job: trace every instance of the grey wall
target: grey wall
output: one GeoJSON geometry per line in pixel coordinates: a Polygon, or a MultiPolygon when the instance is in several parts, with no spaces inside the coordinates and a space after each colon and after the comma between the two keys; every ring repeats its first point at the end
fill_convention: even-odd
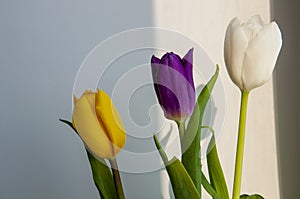
{"type": "MultiPolygon", "coordinates": [[[[28,199],[67,199],[98,198],[96,189],[93,184],[88,163],[82,143],[69,128],[57,121],[59,117],[71,119],[71,104],[73,84],[76,73],[81,63],[87,54],[91,50],[101,41],[114,34],[127,29],[152,25],[152,10],[151,1],[103,1],[89,0],[85,1],[73,0],[12,0],[8,1],[0,1],[0,199],[15,199],[19,198],[28,199]]],[[[136,188],[145,192],[151,199],[151,189],[144,186],[132,187],[128,184],[129,195],[133,195],[136,188]]],[[[135,175],[124,174],[124,178],[132,181],[147,177],[135,175]]],[[[149,183],[153,183],[150,177],[149,183]]]]}
{"type": "Polygon", "coordinates": [[[292,0],[273,0],[273,18],[278,22],[283,34],[283,42],[284,40],[282,51],[279,57],[277,67],[275,70],[275,96],[277,107],[277,120],[279,151],[279,161],[281,182],[282,194],[283,199],[299,198],[299,180],[300,176],[299,171],[300,166],[299,145],[300,136],[299,132],[299,104],[300,100],[299,87],[299,76],[300,72],[299,63],[299,50],[300,42],[299,38],[300,32],[300,14],[299,10],[300,6],[300,2],[292,0]]]}

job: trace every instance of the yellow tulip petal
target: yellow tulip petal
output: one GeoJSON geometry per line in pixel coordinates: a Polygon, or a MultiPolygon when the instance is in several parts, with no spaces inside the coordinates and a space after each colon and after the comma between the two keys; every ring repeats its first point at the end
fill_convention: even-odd
{"type": "Polygon", "coordinates": [[[84,93],[81,98],[74,101],[73,120],[73,124],[78,132],[79,135],[86,145],[96,156],[109,159],[114,157],[112,145],[109,139],[106,134],[104,128],[100,124],[97,118],[94,106],[93,105],[95,101],[95,94],[88,91],[88,92],[84,93]]]}
{"type": "Polygon", "coordinates": [[[120,150],[124,147],[126,140],[126,135],[124,126],[120,116],[111,99],[105,92],[98,89],[98,93],[96,93],[95,100],[96,109],[96,113],[98,117],[98,120],[102,122],[102,127],[103,125],[107,134],[107,135],[113,144],[114,148],[114,155],[116,156],[120,150]]]}
{"type": "Polygon", "coordinates": [[[95,92],[89,91],[91,90],[86,90],[83,94],[83,96],[85,96],[90,104],[91,107],[95,107],[95,92]]]}

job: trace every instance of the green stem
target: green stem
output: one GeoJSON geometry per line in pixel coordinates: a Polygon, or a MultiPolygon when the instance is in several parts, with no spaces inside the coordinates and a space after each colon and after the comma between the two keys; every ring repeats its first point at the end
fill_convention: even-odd
{"type": "Polygon", "coordinates": [[[181,121],[183,122],[176,122],[177,124],[180,137],[180,142],[181,144],[184,136],[185,128],[185,121],[181,121]]]}
{"type": "Polygon", "coordinates": [[[235,172],[234,178],[233,195],[232,199],[239,199],[240,197],[241,182],[242,176],[242,172],[243,156],[244,152],[245,136],[246,118],[247,112],[247,108],[249,91],[242,91],[241,104],[240,111],[239,126],[238,139],[236,153],[235,172]]]}
{"type": "Polygon", "coordinates": [[[118,195],[118,199],[125,199],[125,195],[124,194],[121,180],[119,171],[118,166],[116,159],[112,159],[111,161],[110,159],[110,165],[111,163],[112,170],[114,181],[117,191],[118,195]]]}

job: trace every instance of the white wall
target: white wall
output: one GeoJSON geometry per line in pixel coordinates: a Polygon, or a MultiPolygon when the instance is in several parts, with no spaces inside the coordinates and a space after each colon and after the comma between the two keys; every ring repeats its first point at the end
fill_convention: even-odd
{"type": "MultiPolygon", "coordinates": [[[[223,43],[227,24],[235,15],[243,21],[255,14],[260,14],[265,21],[270,21],[270,4],[268,0],[247,0],[243,1],[235,0],[230,0],[226,1],[220,0],[209,1],[201,0],[192,0],[181,2],[155,0],[154,3],[154,24],[157,26],[172,29],[180,32],[200,43],[214,62],[220,64],[221,68],[221,77],[225,88],[226,96],[226,116],[223,129],[222,134],[218,141],[219,151],[230,190],[232,190],[234,165],[234,157],[236,145],[240,96],[239,91],[230,80],[224,65],[223,54],[223,43]]],[[[246,138],[245,154],[243,175],[242,188],[242,193],[259,193],[267,198],[274,199],[279,199],[278,169],[277,167],[276,144],[276,139],[274,117],[274,109],[273,88],[271,80],[268,84],[250,93],[246,138]]]]}

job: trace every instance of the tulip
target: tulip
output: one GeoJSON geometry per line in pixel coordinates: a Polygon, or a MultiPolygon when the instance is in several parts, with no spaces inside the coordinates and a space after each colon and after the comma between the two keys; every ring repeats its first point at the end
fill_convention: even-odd
{"type": "Polygon", "coordinates": [[[282,45],[281,31],[276,23],[274,22],[267,24],[263,22],[260,16],[256,15],[251,18],[246,22],[242,24],[236,17],[228,25],[225,38],[224,51],[225,63],[229,74],[233,82],[243,91],[249,91],[266,83],[271,77],[279,53],[282,45]]]}
{"type": "Polygon", "coordinates": [[[193,79],[193,49],[190,49],[186,55],[182,59],[176,54],[172,52],[164,54],[161,60],[153,55],[151,59],[151,63],[152,75],[154,83],[154,88],[159,102],[164,112],[165,117],[172,120],[176,121],[178,123],[182,123],[185,119],[191,115],[194,109],[195,103],[195,89],[193,79]]]}
{"type": "Polygon", "coordinates": [[[74,96],[74,106],[72,122],[79,135],[86,145],[89,150],[97,157],[106,158],[110,160],[115,158],[120,151],[124,147],[126,140],[126,136],[123,123],[118,112],[109,96],[105,92],[98,89],[98,92],[85,91],[79,99],[74,96]]]}

